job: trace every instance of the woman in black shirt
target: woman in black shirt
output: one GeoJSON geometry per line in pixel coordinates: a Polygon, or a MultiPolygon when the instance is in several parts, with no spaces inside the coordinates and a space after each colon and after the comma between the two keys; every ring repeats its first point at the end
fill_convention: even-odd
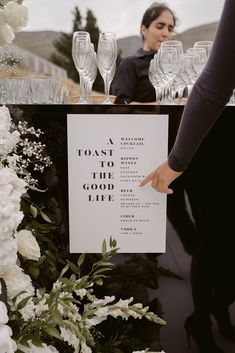
{"type": "MultiPolygon", "coordinates": [[[[139,49],[136,54],[123,60],[120,64],[115,75],[112,86],[112,92],[116,97],[115,104],[151,104],[156,103],[156,99],[155,90],[149,80],[148,73],[150,62],[154,55],[159,49],[163,41],[170,40],[176,23],[176,17],[172,11],[165,4],[153,3],[145,12],[142,19],[140,30],[143,41],[143,48],[139,49]]],[[[167,209],[167,216],[173,227],[176,231],[184,247],[185,251],[191,255],[194,251],[197,240],[194,224],[188,213],[185,200],[183,177],[175,183],[175,195],[168,200],[167,209]]]]}
{"type": "Polygon", "coordinates": [[[176,18],[173,12],[164,4],[153,3],[144,13],[140,30],[143,41],[143,48],[138,50],[135,56],[128,57],[122,60],[116,72],[112,85],[112,92],[116,97],[115,103],[120,104],[125,104],[152,103],[156,101],[154,88],[150,82],[148,76],[149,65],[155,54],[159,49],[162,42],[171,39],[174,28],[176,24],[176,18]]]}

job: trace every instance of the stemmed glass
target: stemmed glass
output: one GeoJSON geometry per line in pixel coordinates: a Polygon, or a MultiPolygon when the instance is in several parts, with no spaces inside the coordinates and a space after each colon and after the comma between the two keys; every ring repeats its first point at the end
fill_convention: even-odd
{"type": "Polygon", "coordinates": [[[163,77],[165,81],[165,91],[164,98],[162,102],[164,104],[174,104],[174,101],[171,94],[171,88],[173,80],[176,74],[179,69],[178,59],[178,55],[176,49],[172,47],[167,47],[169,48],[162,48],[159,52],[159,64],[160,68],[163,73],[163,77]]]}
{"type": "Polygon", "coordinates": [[[90,34],[87,32],[82,31],[78,31],[73,33],[72,52],[73,61],[74,61],[77,70],[79,74],[80,82],[80,98],[78,102],[80,104],[86,104],[88,103],[87,98],[86,86],[85,81],[85,77],[87,70],[87,65],[89,57],[91,54],[91,47],[90,34]]]}
{"type": "Polygon", "coordinates": [[[90,55],[87,62],[87,70],[85,70],[85,87],[87,95],[87,99],[89,103],[90,100],[91,93],[92,91],[92,87],[94,82],[97,75],[97,58],[93,43],[91,43],[91,50],[90,55]]]}
{"type": "Polygon", "coordinates": [[[155,90],[156,96],[156,102],[158,105],[160,101],[161,101],[163,93],[163,90],[165,83],[163,79],[163,74],[161,70],[158,61],[158,57],[159,55],[158,52],[150,62],[149,70],[148,73],[149,79],[155,90]]]}
{"type": "Polygon", "coordinates": [[[168,40],[170,41],[165,41],[161,43],[161,47],[160,50],[163,49],[171,48],[175,48],[177,52],[178,60],[178,65],[180,65],[180,62],[183,57],[183,49],[182,42],[177,40],[168,40]]]}
{"type": "Polygon", "coordinates": [[[209,57],[212,49],[213,43],[213,41],[198,41],[194,43],[194,47],[197,48],[204,48],[206,51],[207,58],[209,57]]]}
{"type": "Polygon", "coordinates": [[[179,70],[183,56],[183,49],[182,42],[177,40],[169,40],[171,41],[166,41],[162,43],[160,48],[159,55],[159,64],[161,68],[164,75],[164,78],[166,82],[165,87],[165,91],[164,98],[162,102],[164,104],[174,104],[174,101],[171,93],[173,79],[179,70]]]}
{"type": "Polygon", "coordinates": [[[110,85],[113,79],[115,71],[116,66],[117,50],[117,46],[115,34],[112,32],[102,32],[104,33],[100,33],[98,45],[97,56],[97,62],[100,73],[104,81],[105,93],[105,97],[103,103],[104,104],[112,104],[109,98],[110,85]]]}

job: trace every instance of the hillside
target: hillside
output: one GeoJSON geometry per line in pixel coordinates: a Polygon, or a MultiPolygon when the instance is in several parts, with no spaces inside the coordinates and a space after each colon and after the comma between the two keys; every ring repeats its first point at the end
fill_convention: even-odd
{"type": "MultiPolygon", "coordinates": [[[[32,32],[21,32],[17,33],[16,38],[14,44],[27,50],[35,54],[44,58],[49,59],[54,50],[53,41],[59,38],[61,32],[49,31],[36,31],[32,32]]],[[[184,49],[191,47],[195,41],[204,40],[213,40],[218,23],[219,22],[212,22],[214,23],[206,24],[201,26],[195,27],[183,32],[176,35],[175,38],[181,40],[183,43],[184,49]]],[[[117,40],[118,49],[120,49],[123,57],[129,56],[134,54],[138,48],[142,46],[142,39],[138,36],[131,36],[123,38],[117,40]]]]}
{"type": "Polygon", "coordinates": [[[29,51],[34,54],[44,58],[49,59],[53,51],[55,50],[53,45],[53,41],[57,39],[58,39],[61,34],[60,32],[52,31],[41,31],[23,32],[23,31],[16,34],[16,37],[13,44],[29,51]]]}

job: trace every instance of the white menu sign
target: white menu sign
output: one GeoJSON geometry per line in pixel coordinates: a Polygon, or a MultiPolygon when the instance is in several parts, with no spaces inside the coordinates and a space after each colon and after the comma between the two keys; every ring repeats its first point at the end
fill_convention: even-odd
{"type": "Polygon", "coordinates": [[[68,136],[68,165],[69,187],[69,213],[70,253],[77,253],[85,252],[94,253],[101,252],[102,243],[104,239],[108,240],[110,236],[117,240],[117,245],[122,253],[144,253],[165,252],[166,226],[166,195],[155,191],[149,184],[144,187],[139,186],[140,181],[157,166],[167,158],[168,140],[168,115],[161,115],[87,114],[75,114],[67,116],[68,136]]]}

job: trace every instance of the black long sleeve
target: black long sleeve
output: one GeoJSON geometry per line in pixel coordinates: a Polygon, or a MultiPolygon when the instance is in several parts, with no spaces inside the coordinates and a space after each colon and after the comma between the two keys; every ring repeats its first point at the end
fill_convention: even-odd
{"type": "Polygon", "coordinates": [[[211,128],[229,100],[235,85],[235,26],[234,22],[235,18],[235,0],[226,0],[210,57],[204,70],[195,84],[185,107],[176,139],[175,143],[169,155],[168,161],[171,168],[176,171],[184,171],[200,145],[200,144],[211,128]]]}

